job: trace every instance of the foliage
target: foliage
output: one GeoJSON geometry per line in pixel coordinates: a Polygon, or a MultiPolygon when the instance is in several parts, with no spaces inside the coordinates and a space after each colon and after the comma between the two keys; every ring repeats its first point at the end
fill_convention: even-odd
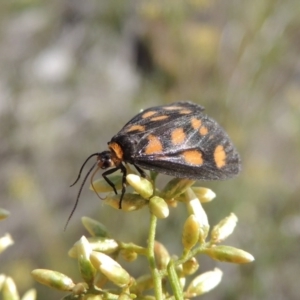
{"type": "MultiPolygon", "coordinates": [[[[36,291],[33,289],[28,290],[23,296],[24,297],[20,298],[16,285],[13,279],[9,276],[3,275],[5,274],[0,274],[0,291],[2,295],[2,299],[5,300],[35,300],[36,298],[36,291]]],[[[15,243],[10,235],[11,234],[6,234],[6,235],[0,238],[0,253],[1,253],[9,247],[15,243]]],[[[0,220],[3,220],[7,218],[10,214],[7,210],[0,208],[0,220]]]]}
{"type": "MultiPolygon", "coordinates": [[[[242,250],[230,246],[218,245],[233,232],[238,218],[232,213],[213,227],[208,238],[210,227],[207,216],[200,202],[208,202],[216,196],[211,190],[205,188],[193,187],[194,181],[186,179],[173,179],[161,191],[154,188],[150,181],[135,174],[130,174],[125,178],[134,190],[133,193],[125,193],[122,203],[122,210],[127,211],[137,210],[146,206],[149,208],[150,220],[148,236],[148,247],[143,247],[138,245],[117,240],[110,236],[104,225],[95,220],[86,217],[82,217],[83,224],[92,237],[83,237],[69,250],[69,256],[77,259],[82,281],[77,283],[70,277],[57,271],[38,269],[32,271],[33,277],[39,282],[52,288],[70,292],[63,300],[80,299],[151,299],[189,299],[203,294],[211,290],[219,284],[223,273],[219,268],[196,275],[199,265],[196,257],[200,254],[207,255],[213,259],[222,262],[229,262],[239,264],[250,262],[254,259],[252,255],[242,250]],[[181,232],[182,252],[179,256],[171,255],[164,245],[155,240],[157,220],[169,217],[169,206],[176,206],[178,201],[184,202],[187,207],[188,215],[181,232]],[[134,263],[139,256],[145,257],[148,261],[150,273],[146,273],[136,278],[130,275],[121,265],[120,258],[130,262],[134,263]],[[114,287],[110,287],[112,283],[114,287]]],[[[108,185],[103,178],[92,183],[92,188],[98,193],[107,191],[108,185]]],[[[108,194],[104,201],[118,210],[121,196],[108,194]]],[[[113,175],[112,181],[117,182],[121,179],[122,175],[113,175]]]]}

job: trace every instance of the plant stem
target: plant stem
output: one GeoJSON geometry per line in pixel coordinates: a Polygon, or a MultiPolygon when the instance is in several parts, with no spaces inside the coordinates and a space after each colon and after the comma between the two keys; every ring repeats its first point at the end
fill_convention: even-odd
{"type": "Polygon", "coordinates": [[[176,300],[182,300],[183,298],[182,288],[181,287],[178,276],[175,269],[174,262],[171,260],[168,265],[167,269],[168,273],[169,281],[176,300]]]}
{"type": "Polygon", "coordinates": [[[154,245],[155,247],[155,237],[156,231],[157,217],[152,214],[151,213],[148,241],[148,258],[150,269],[151,269],[152,277],[154,285],[155,298],[158,300],[162,300],[163,299],[162,290],[162,286],[161,277],[157,268],[155,260],[154,245]]]}

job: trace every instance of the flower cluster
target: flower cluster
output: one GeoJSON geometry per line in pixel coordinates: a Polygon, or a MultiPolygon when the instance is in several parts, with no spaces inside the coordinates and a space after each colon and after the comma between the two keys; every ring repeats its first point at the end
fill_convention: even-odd
{"type": "MultiPolygon", "coordinates": [[[[204,294],[214,288],[221,282],[223,272],[218,268],[198,274],[199,264],[196,257],[200,254],[207,255],[218,262],[227,262],[239,264],[248,263],[254,260],[252,255],[240,249],[220,244],[233,232],[237,222],[237,217],[232,213],[221,221],[210,230],[208,219],[201,203],[209,202],[216,196],[210,189],[199,187],[193,187],[194,181],[187,179],[173,179],[161,190],[156,189],[154,183],[155,174],[151,174],[151,181],[134,174],[130,174],[125,178],[134,191],[125,193],[122,202],[122,211],[131,211],[148,207],[150,214],[150,219],[147,248],[135,244],[118,241],[109,236],[107,229],[99,222],[86,217],[82,217],[83,224],[92,237],[83,237],[69,250],[69,256],[77,259],[82,279],[82,282],[75,283],[70,277],[55,271],[40,269],[32,271],[32,275],[39,282],[53,288],[70,293],[62,299],[68,300],[75,299],[88,299],[92,300],[105,299],[158,299],[189,299],[204,294]],[[165,246],[155,240],[155,232],[157,220],[169,217],[169,206],[176,206],[179,201],[186,204],[188,214],[181,233],[182,247],[182,253],[178,256],[170,255],[165,246]],[[148,260],[150,272],[135,278],[122,266],[119,259],[121,257],[128,262],[134,262],[139,255],[148,260]],[[170,288],[166,288],[167,282],[170,288]]],[[[100,179],[92,184],[93,189],[98,193],[108,192],[109,188],[104,180],[100,179]]],[[[119,202],[120,196],[109,193],[104,202],[119,210],[119,202]]],[[[117,188],[121,188],[120,179],[121,175],[113,175],[111,181],[115,183],[117,188]]]]}

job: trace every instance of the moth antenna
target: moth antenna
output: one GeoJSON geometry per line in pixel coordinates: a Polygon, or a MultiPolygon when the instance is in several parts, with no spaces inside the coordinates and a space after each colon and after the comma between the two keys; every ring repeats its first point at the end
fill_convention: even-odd
{"type": "Polygon", "coordinates": [[[93,183],[93,179],[95,175],[98,171],[100,169],[99,165],[93,173],[91,177],[91,178],[90,182],[94,192],[95,192],[99,199],[103,200],[106,198],[101,198],[96,190],[94,185],[93,183]]]}
{"type": "Polygon", "coordinates": [[[74,183],[71,185],[69,186],[71,187],[75,185],[77,183],[81,176],[81,174],[85,165],[88,161],[88,160],[94,156],[96,156],[100,154],[98,153],[93,153],[95,154],[91,154],[85,161],[82,165],[79,172],[78,176],[74,183]]]}
{"type": "MultiPolygon", "coordinates": [[[[85,183],[88,177],[98,162],[97,162],[93,164],[93,165],[89,170],[85,176],[83,181],[80,187],[76,200],[75,204],[69,216],[65,226],[64,228],[64,232],[65,231],[71,218],[75,211],[77,207],[82,190],[85,183]]],[[[97,155],[95,154],[93,154],[87,159],[83,165],[84,167],[84,165],[87,161],[89,159],[93,156],[97,155]]],[[[73,185],[78,181],[77,179],[76,181],[73,185]]],[[[80,172],[81,173],[82,169],[80,172]]]]}

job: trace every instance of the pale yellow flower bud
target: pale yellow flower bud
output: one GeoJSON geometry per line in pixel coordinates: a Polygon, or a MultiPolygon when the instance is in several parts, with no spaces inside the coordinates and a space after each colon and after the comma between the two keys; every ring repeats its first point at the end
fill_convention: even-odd
{"type": "Polygon", "coordinates": [[[18,300],[20,299],[19,293],[18,293],[16,285],[14,281],[11,277],[6,277],[5,281],[4,282],[2,287],[2,291],[3,299],[7,299],[18,300]]]}
{"type": "Polygon", "coordinates": [[[167,250],[164,245],[156,241],[155,240],[154,248],[155,258],[157,266],[157,268],[161,270],[166,269],[168,264],[170,260],[170,256],[168,251],[167,250]]]}
{"type": "Polygon", "coordinates": [[[187,207],[190,214],[194,214],[200,226],[200,234],[199,239],[200,243],[204,243],[209,231],[209,225],[207,216],[199,200],[196,196],[191,188],[188,188],[185,193],[187,207]]]}
{"type": "Polygon", "coordinates": [[[204,203],[212,201],[216,196],[216,195],[211,189],[200,187],[192,187],[192,189],[195,194],[202,204],[203,203],[204,203]]]}
{"type": "Polygon", "coordinates": [[[185,297],[188,298],[195,297],[203,294],[208,292],[216,287],[220,282],[223,274],[221,270],[217,268],[216,267],[213,271],[209,271],[202,274],[196,277],[191,283],[188,287],[185,293],[185,297]]]}
{"type": "Polygon", "coordinates": [[[222,220],[215,226],[214,227],[211,232],[211,242],[214,243],[219,243],[226,239],[229,235],[231,235],[234,230],[234,229],[236,226],[238,219],[235,214],[231,213],[230,215],[222,220]]]}
{"type": "Polygon", "coordinates": [[[81,275],[85,282],[90,283],[92,282],[96,271],[92,264],[90,260],[90,256],[92,252],[92,249],[89,242],[88,241],[83,235],[81,238],[78,243],[77,241],[76,247],[77,249],[79,268],[81,273],[81,275]]]}
{"type": "Polygon", "coordinates": [[[199,239],[200,230],[200,226],[199,222],[194,214],[191,214],[187,219],[184,225],[182,236],[182,243],[184,247],[185,250],[190,250],[195,246],[199,239]]]}
{"type": "Polygon", "coordinates": [[[126,270],[122,268],[120,264],[119,264],[114,260],[110,257],[105,254],[98,252],[93,251],[90,257],[92,263],[94,267],[102,273],[111,281],[115,284],[121,287],[125,287],[131,284],[132,283],[132,279],[131,277],[126,270]]]}
{"type": "Polygon", "coordinates": [[[14,242],[10,234],[5,234],[4,236],[0,238],[0,253],[1,253],[10,246],[14,244],[14,242]]]}
{"type": "Polygon", "coordinates": [[[155,196],[151,198],[149,202],[149,208],[152,214],[154,214],[156,217],[161,219],[164,218],[168,217],[169,213],[169,211],[168,204],[161,198],[157,196],[155,196]]]}
{"type": "Polygon", "coordinates": [[[31,272],[31,274],[35,280],[42,284],[43,284],[49,287],[57,289],[63,291],[71,291],[72,289],[75,285],[72,280],[72,279],[65,275],[59,272],[54,271],[45,269],[36,269],[31,272]]]}
{"type": "Polygon", "coordinates": [[[162,191],[161,196],[163,198],[167,200],[169,200],[179,196],[181,194],[185,192],[187,188],[188,188],[196,182],[194,180],[186,179],[174,178],[166,185],[162,191]]]}
{"type": "Polygon", "coordinates": [[[199,268],[199,264],[195,257],[193,257],[187,261],[186,262],[182,264],[182,271],[184,275],[191,275],[195,273],[198,269],[199,268]]]}
{"type": "MultiPolygon", "coordinates": [[[[129,193],[125,193],[122,202],[122,208],[120,208],[124,211],[133,211],[141,209],[149,203],[149,201],[141,197],[140,195],[136,194],[129,193]]],[[[110,194],[105,198],[104,203],[108,204],[114,208],[119,209],[120,195],[114,195],[110,194]]]]}
{"type": "Polygon", "coordinates": [[[130,174],[126,176],[126,181],[133,187],[136,192],[144,198],[147,199],[153,195],[153,184],[147,179],[142,177],[135,174],[130,174]]]}
{"type": "Polygon", "coordinates": [[[127,262],[131,262],[137,259],[138,256],[136,252],[134,251],[129,250],[125,249],[122,249],[120,252],[120,253],[124,260],[129,261],[127,262]]]}
{"type": "Polygon", "coordinates": [[[81,219],[82,222],[87,231],[91,234],[91,236],[103,237],[107,237],[108,233],[106,228],[103,224],[98,221],[88,217],[83,216],[81,219]]]}
{"type": "MultiPolygon", "coordinates": [[[[113,239],[97,237],[89,237],[87,239],[92,250],[102,252],[106,254],[110,254],[113,253],[118,250],[119,246],[117,242],[113,239]]],[[[78,258],[77,245],[80,242],[76,242],[73,247],[69,250],[68,255],[73,258],[78,258]]]]}
{"type": "Polygon", "coordinates": [[[21,300],[36,300],[37,294],[36,290],[35,289],[31,289],[26,292],[25,293],[22,298],[21,300]]]}
{"type": "Polygon", "coordinates": [[[218,261],[223,262],[237,263],[238,264],[249,263],[253,261],[254,257],[249,253],[243,250],[239,249],[229,246],[225,246],[219,245],[221,246],[216,246],[209,248],[207,248],[203,251],[212,258],[218,261]]]}

